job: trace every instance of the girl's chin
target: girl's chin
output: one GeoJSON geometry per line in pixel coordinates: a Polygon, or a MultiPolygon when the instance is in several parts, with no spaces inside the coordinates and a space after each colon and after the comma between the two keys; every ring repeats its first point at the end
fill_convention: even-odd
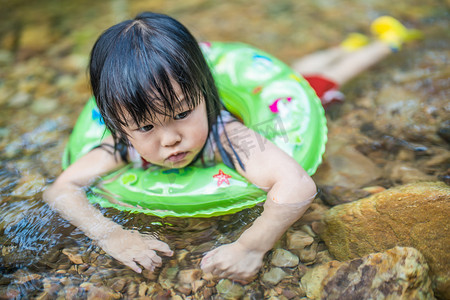
{"type": "Polygon", "coordinates": [[[177,161],[174,162],[168,161],[167,160],[163,166],[164,167],[174,169],[178,169],[183,168],[187,166],[192,162],[192,158],[190,157],[185,157],[184,159],[177,161]]]}

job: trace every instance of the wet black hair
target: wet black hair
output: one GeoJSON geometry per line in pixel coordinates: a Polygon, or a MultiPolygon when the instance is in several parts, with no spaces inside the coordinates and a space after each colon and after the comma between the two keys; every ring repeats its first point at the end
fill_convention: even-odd
{"type": "Polygon", "coordinates": [[[185,98],[187,105],[191,109],[204,100],[206,104],[209,132],[212,130],[222,156],[223,161],[228,165],[232,165],[229,154],[224,151],[217,134],[217,126],[213,126],[216,122],[223,106],[219,98],[212,74],[196,40],[184,25],[167,15],[149,12],[138,14],[135,19],[124,21],[109,28],[98,38],[91,52],[89,68],[91,86],[98,107],[107,128],[113,136],[116,150],[123,151],[129,143],[124,127],[128,125],[125,115],[129,116],[136,125],[141,126],[147,121],[151,120],[158,114],[173,117],[176,107],[180,100],[174,90],[174,83],[179,86],[185,98]]]}

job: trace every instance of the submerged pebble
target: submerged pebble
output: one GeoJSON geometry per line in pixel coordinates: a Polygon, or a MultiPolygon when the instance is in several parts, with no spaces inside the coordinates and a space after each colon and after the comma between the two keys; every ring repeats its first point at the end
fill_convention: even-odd
{"type": "Polygon", "coordinates": [[[178,274],[178,282],[182,283],[183,284],[193,284],[195,281],[200,279],[202,275],[202,271],[199,269],[190,269],[186,270],[181,270],[178,274]]]}
{"type": "Polygon", "coordinates": [[[243,296],[245,291],[242,285],[228,279],[223,279],[221,280],[220,280],[216,287],[217,293],[221,296],[226,299],[238,299],[243,296]]]}
{"type": "MultiPolygon", "coordinates": [[[[434,0],[414,1],[414,10],[405,10],[404,3],[380,0],[375,7],[353,1],[343,0],[342,5],[352,4],[352,11],[336,10],[336,5],[328,1],[286,1],[274,3],[264,0],[257,10],[249,3],[218,2],[212,5],[200,0],[168,3],[158,0],[146,4],[148,9],[164,7],[165,12],[178,14],[189,27],[194,24],[195,33],[206,38],[247,41],[289,62],[304,54],[339,43],[350,28],[366,30],[370,20],[359,16],[372,16],[385,12],[402,17],[425,32],[425,40],[404,47],[374,70],[360,76],[344,87],[346,103],[328,112],[329,140],[323,163],[314,177],[321,194],[301,220],[295,223],[282,241],[278,242],[272,256],[266,255],[263,267],[256,280],[245,286],[225,279],[218,282],[203,275],[199,269],[199,262],[205,252],[236,239],[257,214],[258,210],[219,218],[164,221],[153,219],[162,227],[148,225],[147,218],[139,218],[139,227],[163,235],[177,255],[174,259],[163,259],[163,266],[154,272],[145,270],[140,275],[123,266],[99,249],[91,246],[92,242],[66,222],[62,224],[56,216],[47,226],[49,207],[41,210],[27,204],[41,203],[42,190],[62,171],[60,163],[65,143],[79,113],[91,93],[85,74],[89,51],[101,27],[114,21],[107,5],[93,3],[88,11],[77,4],[66,8],[53,1],[30,2],[24,7],[10,1],[12,15],[2,21],[0,40],[0,154],[1,233],[1,262],[0,295],[13,299],[164,299],[306,299],[298,281],[310,268],[329,262],[332,258],[321,240],[322,220],[330,206],[358,200],[365,194],[377,194],[399,184],[433,179],[450,183],[448,167],[450,135],[448,96],[447,45],[444,16],[431,8],[442,5],[434,0]],[[60,226],[62,231],[38,230],[24,234],[11,234],[20,225],[27,228],[60,226]],[[29,264],[38,260],[36,269],[24,271],[29,264]],[[60,247],[46,248],[51,243],[60,243],[60,247]],[[287,43],[281,37],[292,36],[291,42],[287,43]],[[36,19],[36,10],[49,13],[43,13],[36,19]],[[314,24],[314,34],[306,24],[314,24]],[[211,20],[226,20],[211,25],[211,20]],[[325,16],[317,23],[316,15],[325,16]],[[103,14],[91,13],[99,10],[99,4],[103,14]]],[[[112,212],[109,216],[125,226],[133,227],[131,217],[112,212]]],[[[140,4],[129,1],[122,14],[141,10],[140,4]]],[[[433,230],[429,235],[418,235],[420,240],[434,237],[438,231],[433,230]]],[[[433,227],[442,229],[442,223],[433,227]]]]}
{"type": "Polygon", "coordinates": [[[290,252],[286,250],[282,249],[276,249],[273,254],[271,261],[271,264],[277,267],[294,267],[298,265],[299,261],[299,257],[290,252]]]}
{"type": "Polygon", "coordinates": [[[297,253],[302,249],[312,244],[314,240],[312,236],[301,230],[297,230],[299,231],[289,231],[287,234],[287,248],[295,253],[297,253]]]}
{"type": "Polygon", "coordinates": [[[64,249],[63,248],[62,253],[66,255],[72,263],[77,264],[83,264],[83,260],[81,254],[77,252],[79,251],[76,249],[64,249]]]}
{"type": "Polygon", "coordinates": [[[270,284],[275,285],[279,283],[282,279],[286,277],[287,273],[283,271],[284,270],[278,267],[274,267],[276,268],[272,268],[262,276],[262,281],[270,284]]]}

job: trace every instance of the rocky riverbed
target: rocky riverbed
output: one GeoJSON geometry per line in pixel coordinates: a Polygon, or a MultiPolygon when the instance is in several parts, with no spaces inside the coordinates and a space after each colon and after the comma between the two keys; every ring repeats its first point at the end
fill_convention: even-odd
{"type": "Polygon", "coordinates": [[[389,295],[397,299],[450,299],[449,234],[450,135],[448,2],[435,0],[413,1],[286,1],[246,1],[170,0],[138,1],[112,0],[99,3],[83,0],[74,2],[45,0],[37,2],[10,1],[2,4],[0,25],[0,299],[19,299],[283,299],[382,299],[389,295]],[[329,140],[323,163],[313,178],[321,189],[318,197],[302,219],[295,223],[266,256],[264,265],[257,277],[249,284],[211,278],[200,272],[199,263],[204,252],[235,239],[262,212],[259,206],[233,215],[204,219],[164,219],[103,209],[106,215],[128,228],[156,234],[175,250],[174,258],[165,258],[163,267],[152,273],[137,274],[114,261],[80,232],[52,211],[42,201],[42,192],[60,172],[61,156],[72,127],[90,93],[85,73],[90,49],[97,36],[107,27],[142,10],[154,10],[167,13],[179,19],[201,40],[243,41],[273,54],[289,64],[302,55],[337,44],[351,31],[367,33],[370,20],[384,14],[392,15],[424,33],[424,39],[405,45],[401,50],[343,87],[346,103],[328,108],[329,140]]]}

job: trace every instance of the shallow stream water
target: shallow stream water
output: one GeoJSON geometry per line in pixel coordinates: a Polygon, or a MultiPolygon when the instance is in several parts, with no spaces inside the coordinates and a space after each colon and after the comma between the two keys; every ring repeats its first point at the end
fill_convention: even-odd
{"type": "MultiPolygon", "coordinates": [[[[449,68],[448,1],[430,0],[393,1],[381,0],[352,1],[348,0],[268,1],[161,0],[141,1],[114,0],[102,1],[20,1],[0,1],[0,294],[0,298],[78,299],[98,297],[102,298],[195,299],[223,298],[268,299],[299,299],[305,296],[297,284],[305,270],[331,259],[324,244],[314,232],[314,224],[336,198],[359,198],[365,187],[386,188],[419,180],[439,180],[449,183],[449,145],[450,139],[449,68]],[[302,55],[336,45],[350,32],[358,31],[369,35],[369,22],[382,14],[393,15],[407,25],[424,31],[424,39],[404,46],[401,50],[343,87],[347,102],[330,108],[327,112],[329,124],[329,141],[324,163],[314,177],[321,191],[311,210],[289,230],[301,229],[314,237],[313,260],[305,256],[298,266],[284,269],[286,275],[277,285],[263,277],[269,268],[271,253],[266,256],[264,267],[251,284],[230,283],[234,291],[227,292],[214,281],[202,280],[198,270],[202,254],[218,245],[233,241],[260,214],[261,208],[257,207],[232,215],[207,219],[164,219],[103,209],[105,214],[127,228],[156,233],[176,251],[174,258],[164,260],[165,266],[154,273],[136,274],[110,258],[78,230],[51,210],[42,200],[42,193],[61,171],[61,156],[72,127],[90,93],[86,78],[86,68],[90,49],[98,36],[104,29],[143,10],[167,13],[183,22],[199,40],[242,41],[265,50],[289,64],[302,55]],[[332,193],[334,187],[340,187],[346,194],[332,193]],[[335,153],[342,155],[340,162],[336,162],[335,153]],[[353,147],[350,152],[344,145],[353,147]]],[[[275,247],[285,248],[285,236],[275,247]]]]}

